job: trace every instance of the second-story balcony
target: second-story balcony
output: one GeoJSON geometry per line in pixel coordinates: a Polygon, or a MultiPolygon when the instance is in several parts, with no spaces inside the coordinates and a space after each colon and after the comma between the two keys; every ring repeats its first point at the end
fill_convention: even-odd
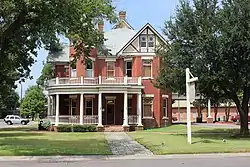
{"type": "Polygon", "coordinates": [[[142,85],[142,82],[141,77],[126,77],[128,76],[122,77],[107,78],[102,76],[91,78],[86,78],[82,76],[83,77],[77,77],[73,78],[73,77],[62,78],[60,77],[54,78],[48,81],[47,85],[50,87],[50,86],[69,85],[84,85],[88,86],[95,85],[135,85],[133,86],[140,85],[138,86],[142,85]]]}

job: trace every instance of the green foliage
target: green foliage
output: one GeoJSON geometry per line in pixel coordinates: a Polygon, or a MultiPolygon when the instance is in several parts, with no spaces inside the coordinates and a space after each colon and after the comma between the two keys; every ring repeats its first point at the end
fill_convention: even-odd
{"type": "Polygon", "coordinates": [[[77,58],[84,53],[88,56],[92,46],[97,48],[103,43],[103,34],[97,30],[97,20],[104,19],[110,22],[116,21],[116,16],[114,13],[114,8],[112,5],[111,0],[74,0],[34,0],[30,1],[26,0],[9,0],[9,1],[0,1],[0,84],[0,94],[3,95],[4,90],[9,87],[13,87],[16,81],[20,79],[24,80],[29,77],[31,65],[35,62],[33,58],[37,56],[37,50],[42,47],[52,51],[58,50],[59,40],[57,35],[59,34],[67,37],[74,42],[73,43],[76,53],[77,58]]]}
{"type": "MultiPolygon", "coordinates": [[[[96,132],[96,126],[94,125],[73,125],[73,132],[96,132]]],[[[68,124],[61,124],[63,125],[58,125],[57,128],[58,132],[72,132],[72,125],[68,124]]]]}
{"type": "Polygon", "coordinates": [[[45,108],[46,103],[45,94],[44,96],[43,91],[40,87],[36,86],[32,86],[27,90],[24,98],[21,105],[21,115],[26,116],[31,116],[33,121],[38,114],[40,115],[43,115],[46,111],[46,106],[45,108]]]}
{"type": "Polygon", "coordinates": [[[170,88],[174,91],[181,93],[185,93],[185,68],[189,68],[194,75],[199,77],[197,84],[198,91],[204,96],[211,99],[215,105],[220,99],[230,99],[234,101],[240,114],[242,119],[241,126],[242,133],[249,134],[247,121],[248,109],[248,103],[250,95],[250,37],[249,29],[250,29],[250,0],[222,0],[220,7],[217,0],[193,0],[194,4],[192,7],[187,1],[181,0],[179,6],[176,11],[176,16],[165,23],[164,34],[168,37],[169,43],[168,49],[161,53],[163,58],[163,64],[161,67],[161,72],[158,79],[158,86],[162,88],[170,88]],[[240,100],[240,93],[244,94],[242,100],[240,100]]]}
{"type": "Polygon", "coordinates": [[[42,70],[41,74],[36,83],[37,83],[38,86],[45,87],[46,81],[47,81],[52,78],[53,78],[54,74],[53,66],[50,64],[45,64],[42,70]]]}
{"type": "Polygon", "coordinates": [[[42,126],[45,130],[49,130],[50,126],[51,126],[51,122],[49,120],[45,120],[42,122],[42,126]]]}

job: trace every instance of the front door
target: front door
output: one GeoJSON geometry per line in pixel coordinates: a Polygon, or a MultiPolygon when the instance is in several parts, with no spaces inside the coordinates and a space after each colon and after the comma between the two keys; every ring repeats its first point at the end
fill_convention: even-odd
{"type": "Polygon", "coordinates": [[[107,101],[106,105],[107,104],[106,108],[107,114],[107,125],[114,125],[115,123],[115,100],[107,100],[107,101]]]}

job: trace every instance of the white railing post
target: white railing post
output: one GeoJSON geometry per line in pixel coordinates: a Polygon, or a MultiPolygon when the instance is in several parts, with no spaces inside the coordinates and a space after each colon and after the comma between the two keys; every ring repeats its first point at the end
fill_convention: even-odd
{"type": "Polygon", "coordinates": [[[101,84],[102,80],[101,76],[100,74],[98,80],[99,78],[99,84],[101,84]]]}
{"type": "Polygon", "coordinates": [[[56,77],[56,85],[60,84],[59,83],[59,77],[56,77]]]}
{"type": "Polygon", "coordinates": [[[124,80],[124,84],[127,85],[128,83],[128,79],[127,75],[125,75],[124,80]]]}
{"type": "Polygon", "coordinates": [[[82,75],[80,79],[81,85],[85,84],[84,83],[84,79],[82,75]]]}
{"type": "Polygon", "coordinates": [[[127,106],[128,94],[126,91],[124,94],[124,108],[123,123],[123,127],[128,127],[129,126],[128,123],[128,107],[127,106]]]}
{"type": "Polygon", "coordinates": [[[59,122],[59,94],[56,94],[56,115],[55,122],[55,126],[58,126],[59,122]]]}
{"type": "Polygon", "coordinates": [[[138,78],[138,85],[141,85],[142,83],[142,79],[140,75],[138,78]]]}

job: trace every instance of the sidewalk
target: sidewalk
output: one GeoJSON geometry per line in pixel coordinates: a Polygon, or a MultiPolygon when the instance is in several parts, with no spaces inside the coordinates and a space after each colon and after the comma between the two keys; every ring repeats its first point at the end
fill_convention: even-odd
{"type": "Polygon", "coordinates": [[[23,161],[29,161],[50,162],[71,162],[84,161],[105,160],[130,160],[157,159],[194,159],[192,158],[199,159],[219,158],[238,157],[249,157],[250,159],[250,153],[221,153],[219,154],[185,154],[165,155],[153,155],[149,156],[137,155],[127,155],[123,156],[115,155],[103,155],[83,156],[4,156],[0,157],[0,162],[4,162],[23,161]]]}

